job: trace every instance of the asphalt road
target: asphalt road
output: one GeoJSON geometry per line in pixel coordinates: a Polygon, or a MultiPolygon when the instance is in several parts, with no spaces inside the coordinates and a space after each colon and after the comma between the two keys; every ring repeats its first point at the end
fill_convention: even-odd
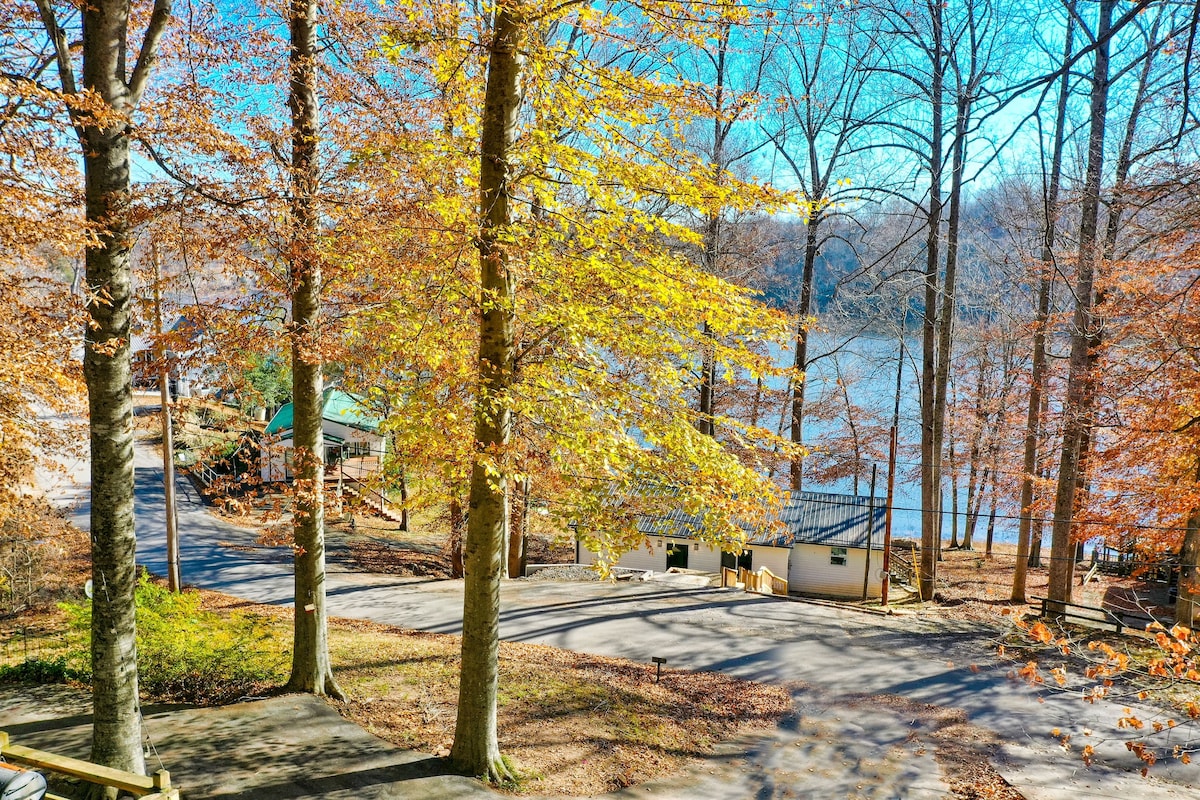
{"type": "MultiPolygon", "coordinates": [[[[670,669],[716,669],[746,678],[792,685],[799,714],[773,736],[743,743],[751,758],[737,769],[745,778],[743,790],[731,791],[728,771],[720,777],[692,776],[689,780],[628,790],[621,796],[879,798],[945,797],[947,774],[924,753],[919,722],[869,697],[894,694],[910,701],[965,710],[971,722],[992,733],[992,761],[1003,776],[1030,800],[1193,797],[1200,780],[1199,768],[1166,761],[1155,766],[1149,780],[1138,775],[1142,764],[1124,746],[1131,733],[1115,727],[1124,707],[1105,702],[1087,704],[1075,695],[1031,687],[1008,676],[1012,669],[979,641],[987,629],[926,616],[882,617],[724,590],[681,588],[658,582],[608,584],[510,581],[502,588],[502,637],[642,661],[665,656],[670,669]],[[1085,768],[1077,752],[1087,743],[1096,748],[1095,764],[1085,768]],[[1068,752],[1049,733],[1055,728],[1073,737],[1068,752]]],[[[183,581],[264,603],[291,604],[290,560],[285,549],[257,547],[257,533],[229,525],[209,514],[186,479],[178,482],[183,581]]],[[[330,614],[449,634],[460,631],[462,582],[407,579],[330,569],[327,588],[330,614]]],[[[165,553],[161,463],[153,452],[138,448],[137,517],[139,560],[154,572],[164,572],[165,553]]],[[[1151,737],[1156,745],[1168,747],[1197,732],[1189,728],[1151,737]]],[[[1142,720],[1157,718],[1144,709],[1142,720]]]]}

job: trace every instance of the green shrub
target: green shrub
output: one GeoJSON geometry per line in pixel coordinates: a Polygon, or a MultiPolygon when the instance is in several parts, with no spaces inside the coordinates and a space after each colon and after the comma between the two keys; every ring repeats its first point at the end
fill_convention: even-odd
{"type": "MultiPolygon", "coordinates": [[[[236,613],[223,615],[201,609],[198,592],[172,593],[143,574],[136,589],[138,666],[141,694],[160,700],[216,705],[261,692],[282,681],[289,658],[286,641],[277,628],[258,617],[236,613]]],[[[71,622],[71,647],[66,666],[77,670],[84,680],[90,679],[89,637],[91,618],[91,602],[86,601],[62,604],[71,622]]]]}
{"type": "Polygon", "coordinates": [[[63,655],[50,659],[37,657],[28,659],[18,664],[8,665],[0,665],[0,682],[19,682],[43,684],[59,684],[81,679],[79,671],[69,665],[67,656],[63,655]]]}

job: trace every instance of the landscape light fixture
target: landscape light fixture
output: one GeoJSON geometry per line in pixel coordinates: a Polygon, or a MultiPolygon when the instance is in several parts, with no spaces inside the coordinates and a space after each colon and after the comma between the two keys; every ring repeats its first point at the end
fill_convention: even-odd
{"type": "Polygon", "coordinates": [[[656,674],[655,683],[657,684],[661,677],[661,673],[663,664],[667,663],[667,659],[663,657],[652,657],[652,662],[656,664],[656,674]]]}

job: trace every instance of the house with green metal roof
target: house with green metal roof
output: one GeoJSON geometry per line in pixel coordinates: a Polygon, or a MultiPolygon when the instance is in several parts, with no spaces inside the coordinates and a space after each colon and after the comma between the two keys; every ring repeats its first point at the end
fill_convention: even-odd
{"type": "MultiPolygon", "coordinates": [[[[373,459],[379,464],[385,454],[386,440],[380,430],[381,420],[371,414],[359,397],[331,386],[323,391],[322,428],[325,452],[325,464],[332,465],[351,459],[373,459]]],[[[261,448],[262,458],[261,464],[262,480],[268,482],[291,480],[293,457],[293,403],[287,403],[279,409],[269,422],[264,432],[261,448]]]]}

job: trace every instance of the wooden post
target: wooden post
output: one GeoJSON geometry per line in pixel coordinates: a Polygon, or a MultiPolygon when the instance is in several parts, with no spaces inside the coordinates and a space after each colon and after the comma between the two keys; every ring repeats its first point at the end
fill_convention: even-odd
{"type": "Polygon", "coordinates": [[[876,488],[877,466],[873,463],[870,486],[870,494],[868,504],[867,541],[862,599],[867,602],[869,594],[869,584],[871,561],[871,549],[873,534],[874,512],[874,500],[876,488]]]}
{"type": "Polygon", "coordinates": [[[181,592],[181,582],[173,457],[173,432],[169,383],[169,373],[162,341],[163,331],[161,301],[161,279],[156,241],[151,239],[151,258],[154,269],[154,283],[153,288],[155,311],[156,355],[159,366],[158,382],[160,395],[166,529],[166,553],[168,589],[172,592],[181,592]]]}
{"type": "Polygon", "coordinates": [[[883,551],[881,598],[881,606],[887,607],[889,598],[890,574],[895,477],[897,464],[898,424],[904,358],[905,352],[904,336],[907,328],[907,306],[904,323],[901,333],[896,384],[894,400],[894,411],[889,440],[889,457],[886,499],[886,509],[883,551]]]}

